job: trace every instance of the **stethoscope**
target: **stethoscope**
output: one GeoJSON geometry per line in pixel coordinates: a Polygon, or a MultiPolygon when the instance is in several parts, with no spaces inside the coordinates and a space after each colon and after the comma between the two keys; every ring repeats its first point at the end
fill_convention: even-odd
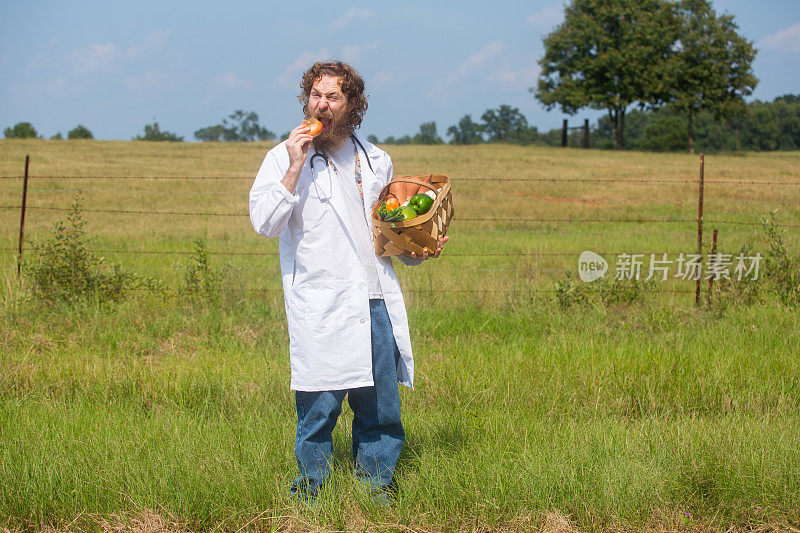
{"type": "MultiPolygon", "coordinates": [[[[328,194],[322,196],[316,177],[313,181],[317,194],[321,201],[329,201],[332,195],[332,179],[329,164],[329,159],[325,153],[317,150],[310,158],[310,167],[313,174],[314,170],[314,163],[316,158],[320,158],[324,164],[328,175],[329,181],[328,194]]],[[[350,134],[350,137],[357,146],[360,147],[365,156],[365,158],[370,169],[374,173],[370,159],[363,145],[354,134],[350,134]]]]}

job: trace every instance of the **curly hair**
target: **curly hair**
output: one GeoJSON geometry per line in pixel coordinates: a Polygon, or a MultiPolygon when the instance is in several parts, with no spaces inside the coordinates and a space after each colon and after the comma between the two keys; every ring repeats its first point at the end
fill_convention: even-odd
{"type": "Polygon", "coordinates": [[[303,113],[308,114],[308,103],[313,84],[324,75],[334,76],[340,78],[340,87],[347,100],[348,106],[352,108],[348,112],[346,123],[351,132],[360,126],[368,106],[364,81],[353,67],[343,62],[334,60],[323,62],[316,62],[303,74],[300,86],[302,93],[297,97],[303,105],[303,113]]]}

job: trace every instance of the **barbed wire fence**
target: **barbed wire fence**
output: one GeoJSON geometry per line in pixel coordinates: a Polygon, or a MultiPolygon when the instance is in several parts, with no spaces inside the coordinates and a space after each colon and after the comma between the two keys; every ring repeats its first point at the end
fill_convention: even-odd
{"type": "MultiPolygon", "coordinates": [[[[741,179],[704,180],[704,156],[700,155],[699,179],[581,178],[528,177],[512,178],[491,178],[495,181],[538,183],[647,184],[697,186],[697,218],[598,217],[594,218],[552,218],[520,216],[508,217],[457,217],[454,222],[494,223],[498,222],[550,224],[581,226],[600,224],[697,224],[697,255],[701,258],[716,253],[716,234],[711,254],[704,254],[703,232],[705,227],[760,227],[763,223],[738,220],[703,218],[705,184],[733,186],[754,185],[786,188],[787,192],[800,192],[800,180],[764,181],[741,179]]],[[[19,226],[0,226],[0,230],[19,230],[18,248],[0,248],[3,253],[16,253],[18,278],[25,244],[26,214],[31,211],[70,212],[71,207],[28,205],[28,193],[119,193],[118,189],[102,187],[82,188],[29,188],[29,156],[25,156],[25,174],[18,176],[0,176],[0,183],[7,184],[22,181],[21,188],[2,186],[0,192],[23,194],[21,204],[1,204],[0,210],[17,210],[21,213],[19,226]]],[[[42,175],[34,177],[36,181],[65,181],[88,180],[99,183],[110,180],[158,182],[183,181],[252,182],[253,176],[144,176],[79,175],[73,176],[42,175]]],[[[216,212],[183,210],[82,208],[81,212],[121,215],[250,218],[247,212],[216,212]]],[[[539,268],[540,259],[549,257],[576,258],[585,250],[562,251],[480,252],[483,257],[503,257],[532,258],[536,260],[535,274],[561,272],[565,269],[539,268]]],[[[579,231],[583,235],[688,235],[686,229],[666,230],[647,228],[638,230],[604,229],[579,231]]],[[[192,256],[194,251],[107,248],[92,250],[96,253],[135,255],[192,256]]],[[[566,229],[539,230],[531,228],[481,229],[459,228],[460,233],[477,233],[518,231],[532,234],[573,235],[579,232],[566,229]]],[[[548,200],[540,194],[474,195],[454,195],[455,200],[488,200],[511,199],[548,200]]],[[[241,191],[180,191],[157,189],[148,189],[135,192],[160,195],[243,195],[241,191]]],[[[227,257],[246,257],[279,256],[277,251],[257,252],[253,251],[217,250],[205,252],[210,256],[227,257]]],[[[433,266],[426,269],[431,272],[481,272],[491,275],[515,270],[508,268],[453,268],[433,266]]],[[[727,202],[746,205],[798,205],[797,199],[769,200],[738,198],[727,202]]],[[[699,305],[701,281],[714,279],[699,276],[693,290],[674,288],[655,293],[693,293],[699,305]]],[[[603,202],[652,203],[653,197],[602,197],[603,202]]],[[[448,292],[485,293],[510,293],[513,289],[474,289],[449,287],[448,292]]],[[[102,232],[124,232],[153,231],[152,227],[132,226],[118,226],[98,230],[102,232]]],[[[653,257],[685,253],[685,250],[642,251],[635,255],[653,257]]],[[[279,267],[267,268],[247,265],[236,267],[236,271],[279,272],[279,267]]],[[[137,271],[179,271],[187,267],[139,267],[125,267],[137,271]]],[[[781,224],[788,235],[800,235],[800,224],[781,224]]],[[[616,257],[631,255],[626,251],[605,250],[595,254],[616,257]]],[[[242,288],[244,292],[280,292],[281,289],[264,289],[242,288]]],[[[157,231],[188,232],[190,228],[181,227],[161,228],[157,231]]],[[[454,257],[475,255],[467,252],[453,252],[448,250],[444,256],[454,257]]],[[[726,235],[752,235],[752,231],[726,231],[726,235]]],[[[678,206],[691,205],[683,200],[671,199],[665,201],[678,206]]],[[[458,178],[458,182],[482,182],[483,178],[458,178]]],[[[28,225],[27,229],[43,229],[53,227],[45,225],[28,225]]],[[[552,289],[529,289],[530,292],[552,293],[552,289]]],[[[579,199],[573,201],[592,205],[594,199],[579,199]]],[[[428,290],[411,288],[411,292],[428,290]]],[[[15,269],[9,265],[2,269],[15,269]]]]}

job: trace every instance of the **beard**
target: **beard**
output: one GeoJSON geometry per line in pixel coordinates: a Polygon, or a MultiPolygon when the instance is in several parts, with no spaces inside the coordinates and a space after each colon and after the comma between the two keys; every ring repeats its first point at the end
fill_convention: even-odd
{"type": "Polygon", "coordinates": [[[319,135],[314,138],[313,142],[316,149],[324,153],[339,150],[352,132],[352,128],[347,123],[347,114],[338,119],[334,118],[333,114],[328,111],[327,113],[320,113],[314,117],[325,123],[329,123],[328,127],[323,130],[319,135]]]}

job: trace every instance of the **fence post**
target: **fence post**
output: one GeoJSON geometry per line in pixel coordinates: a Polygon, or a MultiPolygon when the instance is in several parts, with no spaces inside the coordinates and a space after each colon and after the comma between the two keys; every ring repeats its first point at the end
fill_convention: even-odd
{"type": "Polygon", "coordinates": [[[21,261],[23,250],[24,228],[26,209],[27,191],[29,171],[29,163],[30,159],[29,155],[26,155],[25,162],[25,166],[23,186],[23,192],[21,208],[20,229],[19,236],[17,270],[17,278],[19,279],[21,271],[21,261]]]}
{"type": "Polygon", "coordinates": [[[563,119],[562,131],[561,142],[561,146],[563,147],[567,147],[568,143],[568,121],[567,119],[563,119]]]}
{"type": "MultiPolygon", "coordinates": [[[[716,257],[717,245],[718,230],[714,228],[713,233],[712,242],[711,257],[710,259],[716,264],[718,261],[716,257]]],[[[708,293],[708,305],[711,306],[713,305],[713,286],[714,276],[709,276],[708,293]]]]}
{"type": "Polygon", "coordinates": [[[587,149],[589,148],[589,119],[585,119],[583,129],[583,140],[584,148],[587,149]]]}
{"type": "MultiPolygon", "coordinates": [[[[704,183],[704,154],[700,154],[699,188],[698,217],[698,254],[702,259],[702,242],[703,220],[703,205],[704,183]]],[[[699,307],[700,305],[701,275],[696,279],[695,305],[699,307]]]]}

